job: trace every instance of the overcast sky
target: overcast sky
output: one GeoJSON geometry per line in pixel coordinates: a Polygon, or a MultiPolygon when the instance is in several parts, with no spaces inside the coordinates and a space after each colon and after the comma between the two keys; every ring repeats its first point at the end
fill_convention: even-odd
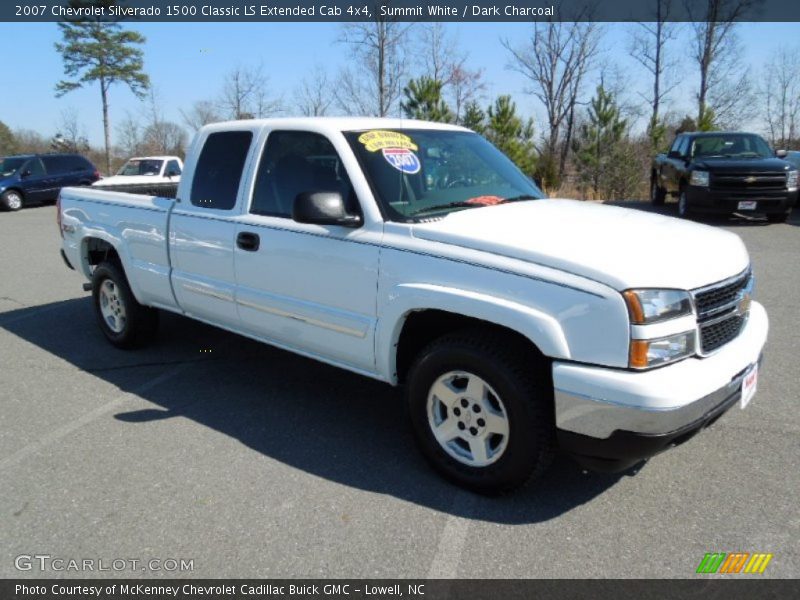
{"type": "MultiPolygon", "coordinates": [[[[301,78],[318,64],[333,74],[348,61],[348,49],[337,41],[340,25],[323,23],[177,23],[140,23],[133,27],[146,36],[145,68],[158,92],[166,118],[181,123],[179,108],[189,107],[193,102],[218,96],[226,72],[238,65],[251,66],[262,64],[274,96],[283,95],[288,115],[292,114],[292,94],[301,78]]],[[[13,129],[33,129],[48,137],[56,133],[62,110],[69,108],[76,110],[92,145],[102,145],[102,128],[99,87],[95,85],[55,99],[53,87],[63,75],[62,61],[53,44],[60,39],[60,31],[54,23],[32,24],[0,23],[0,35],[4,50],[4,85],[0,100],[0,119],[13,129]]],[[[523,41],[530,30],[530,24],[514,23],[445,24],[446,31],[457,39],[462,49],[469,53],[471,68],[482,68],[487,86],[484,105],[498,94],[512,94],[521,113],[535,117],[537,133],[543,130],[541,108],[526,91],[526,80],[507,68],[509,56],[499,40],[523,41]]],[[[743,47],[742,69],[752,68],[754,75],[775,50],[800,46],[797,23],[744,23],[737,27],[743,47]]],[[[624,75],[631,100],[637,100],[636,91],[645,91],[650,83],[645,72],[628,54],[631,24],[601,24],[604,30],[602,61],[624,75]]],[[[686,57],[680,85],[674,92],[672,106],[683,113],[695,114],[694,96],[697,86],[696,68],[688,59],[688,26],[684,25],[683,37],[672,46],[672,52],[686,57]]],[[[123,86],[115,86],[110,93],[110,112],[112,124],[112,144],[116,133],[114,128],[128,113],[139,114],[143,105],[123,86]]],[[[595,78],[589,81],[588,92],[595,86],[595,78]]]]}

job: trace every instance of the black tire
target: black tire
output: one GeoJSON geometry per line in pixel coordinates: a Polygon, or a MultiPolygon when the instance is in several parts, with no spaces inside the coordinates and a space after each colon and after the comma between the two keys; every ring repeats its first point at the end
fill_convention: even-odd
{"type": "Polygon", "coordinates": [[[689,205],[686,189],[682,187],[679,192],[678,211],[678,216],[685,219],[691,219],[693,214],[689,205]]]}
{"type": "Polygon", "coordinates": [[[658,185],[658,180],[656,175],[654,174],[651,179],[651,186],[650,197],[651,203],[655,206],[661,206],[665,204],[666,194],[666,190],[658,185]]]}
{"type": "Polygon", "coordinates": [[[117,263],[105,262],[95,268],[92,279],[92,293],[94,310],[101,330],[108,340],[115,346],[122,349],[130,349],[144,346],[154,338],[158,328],[158,311],[140,304],[136,300],[131,291],[123,270],[117,263]],[[124,317],[118,320],[112,319],[117,325],[117,331],[103,313],[102,305],[108,306],[109,294],[102,291],[105,284],[113,289],[114,305],[124,317]]]}
{"type": "Polygon", "coordinates": [[[786,211],[788,212],[773,214],[768,214],[767,219],[769,223],[783,223],[787,221],[791,212],[792,211],[786,211]]]}
{"type": "Polygon", "coordinates": [[[11,211],[16,211],[22,208],[24,201],[24,195],[20,191],[11,189],[4,192],[0,197],[0,205],[4,210],[11,211]]]}
{"type": "MultiPolygon", "coordinates": [[[[524,359],[532,354],[525,348],[517,347],[505,337],[486,330],[468,330],[447,335],[432,342],[419,355],[410,369],[406,390],[412,428],[423,455],[436,470],[451,482],[475,492],[492,495],[508,492],[541,475],[551,463],[555,452],[555,433],[552,382],[545,359],[531,361],[524,359]],[[495,401],[498,397],[506,419],[508,432],[504,447],[494,462],[485,466],[472,466],[453,457],[434,435],[429,401],[432,385],[453,371],[465,372],[484,380],[497,395],[487,395],[495,401]]],[[[459,419],[459,438],[467,434],[460,420],[469,414],[475,424],[480,425],[479,413],[470,412],[470,408],[463,408],[463,417],[456,417],[456,408],[447,418],[459,419]]],[[[463,439],[454,441],[469,443],[463,439]]]]}

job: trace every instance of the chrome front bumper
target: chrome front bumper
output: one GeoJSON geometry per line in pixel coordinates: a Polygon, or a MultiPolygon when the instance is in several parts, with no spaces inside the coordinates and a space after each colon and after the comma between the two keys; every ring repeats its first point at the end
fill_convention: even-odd
{"type": "Polygon", "coordinates": [[[700,422],[722,404],[730,404],[732,396],[739,393],[744,375],[760,358],[768,334],[768,319],[764,309],[759,303],[753,303],[747,323],[738,337],[710,357],[689,359],[651,371],[638,372],[556,362],[553,366],[556,422],[558,430],[602,440],[610,438],[618,432],[648,435],[667,434],[700,422]]]}

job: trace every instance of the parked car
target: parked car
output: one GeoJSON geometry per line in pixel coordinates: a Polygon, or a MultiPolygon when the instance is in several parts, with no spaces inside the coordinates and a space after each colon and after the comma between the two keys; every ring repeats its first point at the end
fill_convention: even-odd
{"type": "Polygon", "coordinates": [[[147,157],[134,157],[129,159],[114,176],[101,179],[93,184],[94,186],[121,191],[151,195],[175,195],[183,168],[183,163],[179,156],[149,156],[147,157]]]}
{"type": "Polygon", "coordinates": [[[763,213],[772,223],[785,221],[796,203],[798,195],[798,170],[782,159],[786,152],[774,152],[763,138],[755,134],[732,132],[695,132],[678,134],[667,154],[660,154],[655,157],[651,171],[651,202],[656,205],[662,205],[668,195],[679,197],[678,212],[682,218],[695,214],[763,213]]]}
{"type": "Polygon", "coordinates": [[[752,300],[753,278],[748,252],[735,233],[656,214],[565,199],[548,199],[512,162],[484,138],[459,126],[409,120],[307,118],[239,121],[205,126],[194,136],[177,200],[83,188],[63,189],[58,212],[64,260],[88,279],[98,325],[110,343],[123,349],[145,345],[156,333],[159,309],[181,314],[405,389],[413,428],[423,454],[444,476],[469,489],[489,493],[506,491],[545,471],[558,447],[592,468],[617,471],[690,438],[735,405],[747,406],[755,391],[769,321],[763,307],[752,300]]]}
{"type": "Polygon", "coordinates": [[[27,203],[55,201],[61,188],[67,186],[87,186],[99,179],[100,174],[91,162],[82,156],[75,154],[44,154],[40,155],[19,155],[0,158],[0,207],[14,212],[27,203]]]}

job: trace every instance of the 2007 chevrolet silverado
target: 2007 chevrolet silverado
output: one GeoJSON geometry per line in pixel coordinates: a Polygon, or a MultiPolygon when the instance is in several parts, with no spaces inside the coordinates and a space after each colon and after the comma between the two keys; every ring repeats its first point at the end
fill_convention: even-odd
{"type": "Polygon", "coordinates": [[[656,155],[651,170],[651,202],[655,205],[663,205],[668,195],[678,196],[678,214],[686,219],[696,214],[716,214],[729,215],[735,213],[747,214],[760,213],[766,215],[768,221],[777,223],[786,221],[797,201],[798,195],[798,170],[785,160],[787,153],[781,150],[774,152],[763,138],[755,134],[734,132],[696,132],[678,134],[668,153],[656,155]]]}
{"type": "Polygon", "coordinates": [[[392,384],[405,384],[413,430],[425,457],[447,478],[474,491],[494,493],[510,490],[545,470],[559,446],[590,468],[620,470],[692,436],[734,405],[746,406],[753,394],[769,321],[762,305],[751,301],[753,279],[748,253],[737,235],[695,223],[626,209],[560,199],[549,199],[485,138],[460,127],[407,120],[310,118],[242,121],[205,126],[193,139],[176,199],[81,188],[63,189],[58,211],[65,261],[89,279],[98,324],[111,344],[124,348],[143,345],[155,334],[159,309],[174,312],[392,384]]]}

